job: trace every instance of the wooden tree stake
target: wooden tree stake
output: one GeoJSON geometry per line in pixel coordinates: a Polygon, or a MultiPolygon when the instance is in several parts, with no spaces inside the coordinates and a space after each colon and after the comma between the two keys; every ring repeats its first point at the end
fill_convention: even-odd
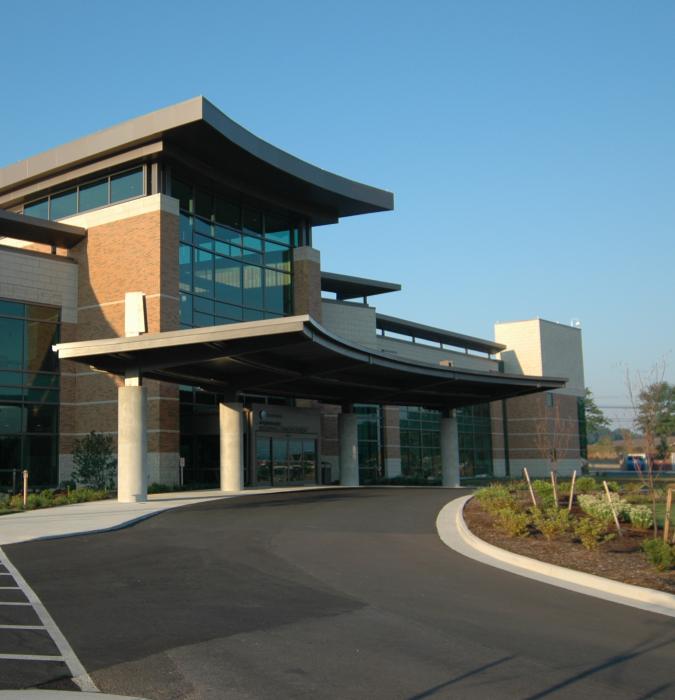
{"type": "Polygon", "coordinates": [[[551,470],[550,475],[555,505],[556,508],[558,508],[558,502],[557,479],[557,473],[551,470]]]}
{"type": "Polygon", "coordinates": [[[527,468],[524,467],[523,470],[528,486],[533,505],[536,509],[537,505],[537,504],[535,496],[527,468]]]}
{"type": "Polygon", "coordinates": [[[671,514],[673,495],[673,489],[671,486],[667,491],[666,507],[665,508],[664,518],[663,541],[668,544],[669,542],[669,534],[671,514]]]}
{"type": "Polygon", "coordinates": [[[573,471],[573,472],[571,484],[570,489],[569,501],[568,506],[568,512],[571,512],[574,495],[575,484],[576,476],[576,470],[573,471]]]}
{"type": "Polygon", "coordinates": [[[613,515],[614,520],[619,536],[621,537],[623,536],[617,513],[615,509],[614,504],[611,498],[610,492],[608,486],[607,481],[603,481],[603,484],[609,505],[613,515]]]}
{"type": "Polygon", "coordinates": [[[23,508],[25,509],[27,504],[28,486],[28,471],[23,469],[23,508]]]}

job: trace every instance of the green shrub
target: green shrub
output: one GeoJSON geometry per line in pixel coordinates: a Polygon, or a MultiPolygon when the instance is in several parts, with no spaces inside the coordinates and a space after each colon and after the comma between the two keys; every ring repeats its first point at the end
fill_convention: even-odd
{"type": "Polygon", "coordinates": [[[532,483],[532,487],[538,497],[538,501],[541,507],[545,508],[545,509],[555,505],[555,501],[553,493],[553,487],[550,482],[542,480],[534,480],[532,483]]]}
{"type": "Polygon", "coordinates": [[[646,530],[653,526],[653,515],[651,507],[647,505],[640,505],[630,504],[628,508],[628,515],[630,523],[636,528],[646,530]]]}
{"type": "MultiPolygon", "coordinates": [[[[586,495],[580,495],[577,500],[582,511],[605,522],[609,522],[613,520],[613,516],[612,509],[607,500],[606,496],[600,494],[596,495],[588,494],[586,495]]],[[[630,504],[624,500],[617,494],[612,493],[610,496],[618,517],[627,520],[629,519],[630,504]]]]}
{"type": "Polygon", "coordinates": [[[615,481],[608,481],[607,484],[609,491],[614,493],[618,493],[621,491],[621,487],[619,483],[615,481]]]}
{"type": "Polygon", "coordinates": [[[182,491],[187,490],[186,487],[182,487],[176,484],[171,485],[154,482],[148,486],[148,494],[164,493],[168,493],[182,491]]]}
{"type": "Polygon", "coordinates": [[[575,487],[575,493],[580,494],[588,494],[598,490],[600,485],[596,482],[594,478],[589,476],[583,476],[576,480],[575,487]]]}
{"type": "Polygon", "coordinates": [[[68,493],[66,497],[68,503],[80,503],[92,501],[101,500],[108,498],[108,492],[104,490],[87,488],[79,488],[68,493]]]}
{"type": "Polygon", "coordinates": [[[575,535],[586,549],[593,550],[598,547],[600,543],[613,538],[614,534],[607,534],[607,522],[590,514],[588,516],[580,518],[573,524],[573,531],[575,535]]]}
{"type": "Polygon", "coordinates": [[[532,508],[532,520],[534,525],[548,541],[552,541],[553,537],[561,535],[568,531],[570,524],[568,511],[554,507],[548,509],[532,508]]]}
{"type": "Polygon", "coordinates": [[[476,491],[475,496],[485,510],[494,515],[500,510],[505,509],[510,509],[515,510],[517,507],[516,500],[507,487],[500,484],[492,484],[476,491]]]}
{"type": "Polygon", "coordinates": [[[661,539],[649,539],[642,542],[642,548],[650,562],[660,571],[665,571],[675,567],[675,549],[661,539]]]}
{"type": "Polygon", "coordinates": [[[75,466],[72,476],[78,483],[96,489],[106,489],[114,487],[116,474],[116,460],[114,456],[112,436],[93,431],[85,437],[74,442],[73,461],[75,466]]]}
{"type": "Polygon", "coordinates": [[[498,529],[510,537],[519,537],[528,534],[530,518],[527,513],[510,508],[505,508],[498,510],[495,514],[495,523],[498,529]]]}
{"type": "Polygon", "coordinates": [[[568,498],[570,493],[571,487],[571,481],[562,481],[557,483],[557,488],[559,497],[564,497],[568,498]]]}

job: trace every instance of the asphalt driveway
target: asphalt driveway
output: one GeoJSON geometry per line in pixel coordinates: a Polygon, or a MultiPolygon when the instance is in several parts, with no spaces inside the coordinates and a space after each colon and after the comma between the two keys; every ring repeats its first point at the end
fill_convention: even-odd
{"type": "Polygon", "coordinates": [[[156,699],[349,698],[625,698],[675,698],[675,626],[673,619],[587,597],[516,576],[469,560],[443,546],[435,531],[435,517],[444,504],[462,491],[391,488],[288,493],[211,502],[174,510],[117,532],[8,546],[4,550],[39,596],[101,690],[156,699]]]}

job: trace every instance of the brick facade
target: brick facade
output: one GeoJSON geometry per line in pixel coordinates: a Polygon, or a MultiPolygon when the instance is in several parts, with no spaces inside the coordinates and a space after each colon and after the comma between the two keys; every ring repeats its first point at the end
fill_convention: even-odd
{"type": "MultiPolygon", "coordinates": [[[[124,335],[124,296],[127,291],[143,291],[146,295],[148,333],[175,330],[179,327],[178,270],[179,226],[177,211],[167,211],[162,207],[166,200],[156,195],[154,211],[125,211],[125,205],[108,208],[105,222],[89,226],[87,239],[69,251],[69,256],[79,264],[78,305],[78,324],[64,329],[64,341],[78,341],[124,335]]],[[[122,382],[121,378],[90,370],[76,363],[62,361],[62,397],[60,413],[60,477],[66,479],[72,467],[73,441],[94,430],[117,436],[117,388],[122,382]]],[[[178,388],[174,385],[147,380],[148,404],[148,457],[150,481],[175,482],[178,474],[179,428],[178,388]]]]}

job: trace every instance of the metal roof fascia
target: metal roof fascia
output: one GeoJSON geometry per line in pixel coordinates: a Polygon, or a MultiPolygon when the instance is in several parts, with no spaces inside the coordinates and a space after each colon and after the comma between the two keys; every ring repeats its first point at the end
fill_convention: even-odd
{"type": "Polygon", "coordinates": [[[495,353],[506,349],[505,345],[492,341],[487,340],[417,323],[403,319],[382,314],[376,314],[376,327],[380,329],[430,340],[484,352],[495,353]]]}

